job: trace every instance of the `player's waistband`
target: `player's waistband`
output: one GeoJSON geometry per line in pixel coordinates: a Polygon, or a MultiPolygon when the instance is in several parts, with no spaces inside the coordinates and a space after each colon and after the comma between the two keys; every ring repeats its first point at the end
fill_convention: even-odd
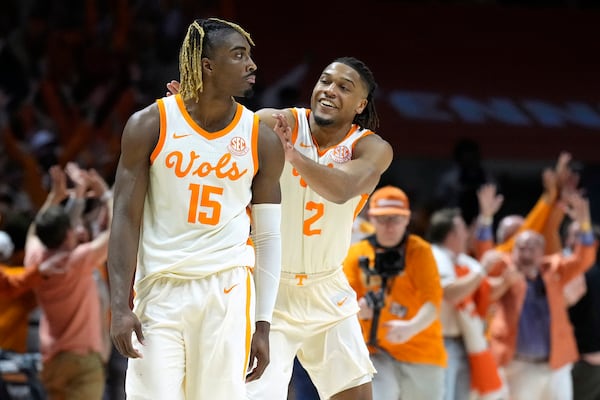
{"type": "Polygon", "coordinates": [[[171,280],[188,281],[202,279],[212,275],[219,274],[237,268],[242,268],[247,269],[249,272],[253,270],[247,266],[239,265],[237,266],[233,266],[212,272],[198,271],[196,274],[184,273],[174,270],[165,270],[153,273],[142,278],[137,280],[134,284],[135,300],[134,300],[136,312],[142,316],[148,300],[148,294],[154,285],[163,280],[171,280]]]}
{"type": "Polygon", "coordinates": [[[280,280],[282,284],[285,284],[299,286],[306,286],[317,283],[324,280],[335,276],[343,273],[343,269],[340,265],[338,268],[317,273],[312,273],[290,272],[282,271],[280,280]]]}
{"type": "Polygon", "coordinates": [[[163,279],[182,280],[192,280],[201,279],[212,275],[221,273],[236,268],[245,268],[252,270],[249,266],[237,265],[235,266],[231,266],[219,270],[211,271],[204,271],[200,270],[193,273],[186,271],[185,272],[174,270],[166,270],[150,273],[152,274],[147,275],[140,279],[135,280],[134,287],[137,296],[145,296],[145,295],[155,283],[163,279]]]}

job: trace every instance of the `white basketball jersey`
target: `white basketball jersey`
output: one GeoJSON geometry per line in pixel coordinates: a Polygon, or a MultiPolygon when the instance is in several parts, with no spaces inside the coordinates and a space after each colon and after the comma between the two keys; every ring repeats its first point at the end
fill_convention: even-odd
{"type": "MultiPolygon", "coordinates": [[[[353,222],[368,198],[368,193],[353,198],[341,205],[328,201],[310,188],[290,163],[286,163],[281,177],[282,197],[282,233],[282,270],[289,273],[318,273],[331,271],[340,268],[350,246],[353,222]]],[[[297,121],[292,138],[296,150],[312,160],[320,164],[335,168],[351,160],[355,143],[361,138],[373,133],[356,125],[352,127],[344,139],[336,145],[325,149],[318,148],[311,135],[308,117],[311,110],[294,107],[293,112],[297,121]]]]}
{"type": "Polygon", "coordinates": [[[175,95],[157,100],[160,113],[160,138],[151,156],[148,189],[144,205],[143,220],[138,257],[137,281],[154,274],[188,277],[202,276],[236,266],[254,266],[254,251],[249,243],[250,219],[247,210],[251,200],[251,184],[258,167],[257,145],[258,137],[258,116],[238,103],[233,121],[225,128],[217,132],[207,132],[196,124],[186,110],[181,95],[175,95]]]}

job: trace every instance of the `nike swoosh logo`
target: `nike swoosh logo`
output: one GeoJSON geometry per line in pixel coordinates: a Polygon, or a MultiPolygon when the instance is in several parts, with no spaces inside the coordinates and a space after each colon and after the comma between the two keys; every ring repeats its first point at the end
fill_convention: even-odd
{"type": "Polygon", "coordinates": [[[181,134],[173,133],[172,137],[174,138],[172,139],[180,139],[186,137],[191,136],[191,134],[181,134]]]}
{"type": "Polygon", "coordinates": [[[303,142],[300,142],[300,147],[306,148],[310,148],[314,146],[311,144],[307,144],[303,142]]]}
{"type": "Polygon", "coordinates": [[[237,284],[236,284],[232,285],[232,286],[228,288],[224,288],[223,292],[226,294],[230,293],[232,289],[239,285],[237,284]]]}
{"type": "Polygon", "coordinates": [[[345,303],[348,297],[349,296],[345,296],[344,298],[338,301],[337,302],[336,304],[340,307],[345,303]]]}

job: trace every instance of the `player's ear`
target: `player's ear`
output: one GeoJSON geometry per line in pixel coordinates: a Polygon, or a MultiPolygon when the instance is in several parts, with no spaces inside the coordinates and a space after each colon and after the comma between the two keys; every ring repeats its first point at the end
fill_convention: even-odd
{"type": "Polygon", "coordinates": [[[366,107],[368,103],[368,101],[365,97],[364,99],[362,99],[355,111],[356,114],[361,114],[364,110],[366,107]]]}
{"type": "Polygon", "coordinates": [[[209,58],[205,57],[204,56],[201,60],[201,63],[203,71],[210,72],[212,72],[213,68],[212,66],[212,62],[209,58]]]}

